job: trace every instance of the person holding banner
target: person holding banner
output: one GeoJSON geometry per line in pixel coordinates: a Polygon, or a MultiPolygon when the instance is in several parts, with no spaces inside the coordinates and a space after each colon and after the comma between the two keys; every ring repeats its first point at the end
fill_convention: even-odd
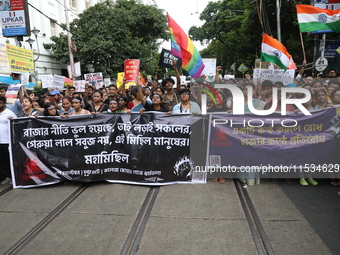
{"type": "Polygon", "coordinates": [[[33,102],[32,98],[28,97],[23,97],[22,100],[22,107],[23,109],[18,113],[17,117],[33,117],[42,116],[42,112],[37,109],[34,109],[33,106],[33,102]]]}
{"type": "Polygon", "coordinates": [[[88,108],[89,112],[90,112],[93,114],[97,114],[101,112],[109,110],[108,109],[108,105],[103,102],[103,92],[99,90],[98,90],[94,92],[92,98],[92,103],[88,108]]]}
{"type": "Polygon", "coordinates": [[[14,118],[16,118],[16,115],[10,110],[6,108],[6,99],[4,96],[0,96],[0,131],[1,129],[0,136],[0,163],[1,161],[0,168],[0,180],[2,180],[1,184],[10,184],[11,182],[10,160],[9,149],[9,140],[10,142],[9,133],[9,119],[14,118]]]}
{"type": "Polygon", "coordinates": [[[117,112],[119,109],[117,101],[113,99],[113,100],[110,101],[109,106],[109,110],[108,108],[107,113],[117,113],[117,112]]]}
{"type": "Polygon", "coordinates": [[[70,111],[69,116],[78,115],[86,114],[90,114],[90,112],[88,110],[84,109],[80,106],[82,106],[82,101],[80,97],[76,97],[72,99],[72,105],[74,109],[75,110],[71,112],[70,111]]]}
{"type": "Polygon", "coordinates": [[[54,104],[50,102],[46,104],[45,107],[43,114],[43,116],[59,116],[59,114],[54,104]]]}
{"type": "Polygon", "coordinates": [[[62,117],[66,117],[67,116],[72,112],[75,110],[72,107],[72,98],[69,96],[64,96],[62,100],[62,112],[60,116],[62,117]]]}
{"type": "Polygon", "coordinates": [[[120,113],[131,113],[131,111],[127,106],[128,102],[128,98],[125,96],[119,96],[118,98],[117,96],[119,109],[117,112],[120,113]]]}

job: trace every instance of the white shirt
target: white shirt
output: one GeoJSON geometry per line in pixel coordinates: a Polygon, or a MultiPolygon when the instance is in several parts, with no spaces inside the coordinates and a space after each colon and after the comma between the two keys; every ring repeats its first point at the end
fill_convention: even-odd
{"type": "Polygon", "coordinates": [[[6,108],[3,112],[0,113],[0,144],[9,144],[10,139],[9,138],[9,121],[8,117],[11,117],[16,118],[16,115],[10,110],[6,108]]]}

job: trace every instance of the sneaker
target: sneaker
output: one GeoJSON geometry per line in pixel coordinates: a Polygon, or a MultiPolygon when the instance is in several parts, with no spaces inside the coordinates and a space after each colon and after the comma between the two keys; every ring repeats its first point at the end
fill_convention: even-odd
{"type": "Polygon", "coordinates": [[[301,178],[300,180],[300,184],[303,186],[308,186],[309,185],[305,178],[301,178]]]}
{"type": "Polygon", "coordinates": [[[250,186],[254,186],[255,184],[255,179],[247,179],[247,185],[250,186]]]}
{"type": "Polygon", "coordinates": [[[7,177],[5,177],[7,178],[0,183],[2,184],[12,184],[12,179],[7,177]]]}
{"type": "Polygon", "coordinates": [[[308,178],[307,180],[309,184],[314,185],[314,186],[319,184],[318,183],[318,182],[311,178],[308,178]]]}

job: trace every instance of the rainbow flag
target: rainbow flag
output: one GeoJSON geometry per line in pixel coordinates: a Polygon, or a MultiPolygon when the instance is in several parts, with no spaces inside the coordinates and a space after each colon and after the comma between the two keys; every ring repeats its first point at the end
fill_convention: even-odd
{"type": "Polygon", "coordinates": [[[173,55],[182,59],[182,68],[188,72],[194,79],[199,78],[205,66],[200,55],[198,51],[195,47],[190,39],[180,26],[168,15],[168,26],[170,34],[171,44],[171,52],[173,55]]]}
{"type": "Polygon", "coordinates": [[[302,5],[298,4],[296,7],[297,15],[300,31],[301,32],[325,31],[331,30],[335,32],[340,32],[340,21],[339,17],[340,13],[340,9],[334,10],[327,9],[323,9],[309,5],[302,5]]]}
{"type": "Polygon", "coordinates": [[[275,64],[286,71],[287,67],[289,66],[290,62],[291,55],[288,52],[285,46],[277,40],[273,38],[266,34],[263,34],[261,51],[261,62],[265,61],[274,63],[275,64]]]}

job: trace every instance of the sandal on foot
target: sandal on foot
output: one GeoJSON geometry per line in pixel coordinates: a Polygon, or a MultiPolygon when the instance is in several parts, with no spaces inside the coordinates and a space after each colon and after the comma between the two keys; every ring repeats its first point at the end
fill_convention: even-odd
{"type": "Polygon", "coordinates": [[[316,185],[318,185],[318,182],[311,178],[308,178],[307,181],[308,183],[315,186],[316,185]]]}
{"type": "Polygon", "coordinates": [[[277,182],[276,178],[271,178],[270,180],[271,182],[276,184],[277,182]]]}
{"type": "Polygon", "coordinates": [[[226,182],[227,181],[223,178],[220,178],[219,181],[220,184],[222,184],[226,182]]]}
{"type": "Polygon", "coordinates": [[[220,179],[218,178],[213,178],[212,181],[214,182],[216,182],[220,179]]]}
{"type": "Polygon", "coordinates": [[[331,179],[330,181],[330,185],[334,187],[338,186],[338,183],[336,179],[331,179]]]}
{"type": "Polygon", "coordinates": [[[307,181],[306,182],[305,178],[301,178],[300,180],[300,184],[303,186],[308,186],[309,185],[307,181]]]}

